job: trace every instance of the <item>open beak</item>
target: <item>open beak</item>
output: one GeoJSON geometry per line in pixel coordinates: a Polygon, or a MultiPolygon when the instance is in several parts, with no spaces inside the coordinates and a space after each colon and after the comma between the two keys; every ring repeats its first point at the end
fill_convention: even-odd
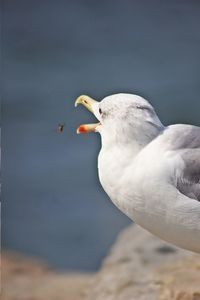
{"type": "MultiPolygon", "coordinates": [[[[81,104],[87,108],[88,110],[94,114],[94,104],[98,103],[98,102],[88,96],[84,95],[82,95],[78,97],[75,102],[75,107],[76,107],[80,104],[81,104]]],[[[94,124],[84,124],[80,125],[77,129],[77,132],[78,134],[83,133],[96,132],[96,128],[100,125],[100,123],[96,123],[94,124]]]]}

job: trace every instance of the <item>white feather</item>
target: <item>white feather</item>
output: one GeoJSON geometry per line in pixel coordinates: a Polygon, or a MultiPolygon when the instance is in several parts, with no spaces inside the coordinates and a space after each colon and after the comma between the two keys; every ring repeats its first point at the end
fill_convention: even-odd
{"type": "Polygon", "coordinates": [[[154,234],[165,240],[183,248],[197,252],[200,252],[200,203],[198,200],[198,185],[200,181],[200,152],[200,128],[189,125],[177,125],[164,127],[158,118],[152,106],[145,100],[139,96],[127,94],[118,94],[106,98],[95,108],[95,113],[101,124],[99,129],[102,139],[102,147],[98,159],[98,168],[100,181],[105,191],[116,206],[137,223],[154,234]],[[190,162],[193,148],[195,150],[196,156],[192,166],[190,162]],[[197,182],[192,182],[193,174],[193,168],[195,171],[194,177],[197,182]],[[102,115],[97,114],[100,107],[102,111],[102,115]],[[194,197],[189,197],[189,195],[194,195],[194,197]]]}

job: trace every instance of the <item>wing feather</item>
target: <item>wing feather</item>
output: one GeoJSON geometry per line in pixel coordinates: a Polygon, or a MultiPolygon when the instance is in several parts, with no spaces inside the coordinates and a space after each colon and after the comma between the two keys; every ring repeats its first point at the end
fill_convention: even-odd
{"type": "Polygon", "coordinates": [[[181,157],[184,166],[182,172],[178,171],[175,173],[179,174],[177,181],[177,187],[179,191],[190,198],[200,201],[200,127],[189,125],[183,125],[174,125],[170,126],[166,129],[166,133],[165,138],[167,139],[169,150],[175,151],[175,153],[181,157]]]}

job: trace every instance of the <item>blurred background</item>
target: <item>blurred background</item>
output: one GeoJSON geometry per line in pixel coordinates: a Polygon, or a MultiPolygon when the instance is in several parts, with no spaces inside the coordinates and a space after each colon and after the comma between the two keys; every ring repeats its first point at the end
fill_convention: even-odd
{"type": "Polygon", "coordinates": [[[200,2],[196,0],[128,0],[122,1],[68,0],[5,0],[3,4],[3,98],[4,151],[3,160],[3,234],[2,243],[4,248],[39,258],[55,268],[62,270],[96,270],[121,229],[131,222],[117,210],[103,191],[99,183],[97,173],[97,157],[100,146],[100,137],[96,134],[76,136],[76,127],[81,123],[94,121],[93,116],[82,107],[74,109],[74,101],[79,94],[87,94],[98,100],[110,94],[121,92],[137,93],[148,99],[153,105],[164,124],[182,122],[200,125],[199,113],[200,107],[200,2]],[[63,134],[57,131],[58,124],[62,122],[66,124],[63,134]]]}

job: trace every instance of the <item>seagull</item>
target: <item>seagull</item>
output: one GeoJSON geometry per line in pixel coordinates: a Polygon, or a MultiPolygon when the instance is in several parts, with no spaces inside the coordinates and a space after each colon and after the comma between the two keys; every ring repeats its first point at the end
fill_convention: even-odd
{"type": "Polygon", "coordinates": [[[177,246],[200,254],[200,127],[191,125],[179,124],[164,126],[159,119],[152,105],[142,97],[132,94],[121,93],[108,96],[99,102],[86,95],[79,96],[75,102],[75,106],[82,104],[98,118],[98,123],[79,125],[77,133],[99,132],[101,139],[101,149],[98,156],[98,174],[101,185],[113,203],[125,214],[136,223],[153,234],[164,240],[177,246]]]}

